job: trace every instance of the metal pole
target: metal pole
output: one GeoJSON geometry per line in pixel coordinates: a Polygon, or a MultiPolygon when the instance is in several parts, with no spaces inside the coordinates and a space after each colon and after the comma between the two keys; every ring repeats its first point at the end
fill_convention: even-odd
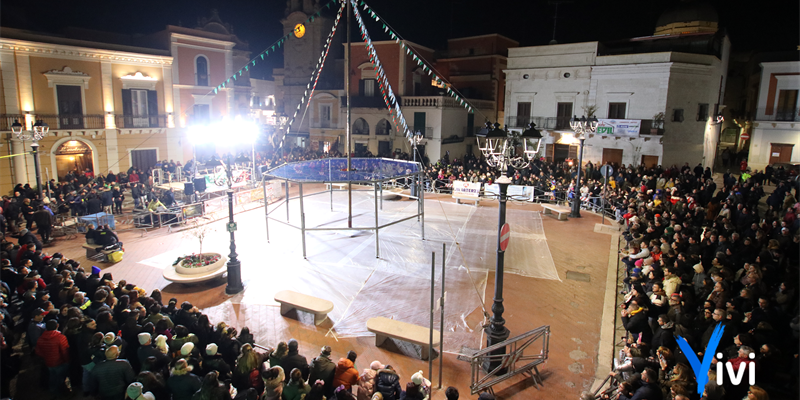
{"type": "MultiPolygon", "coordinates": [[[[425,239],[424,230],[424,188],[421,188],[423,189],[418,191],[418,206],[420,217],[419,219],[421,223],[420,225],[421,227],[422,239],[424,240],[425,239]]],[[[419,176],[421,177],[422,175],[420,172],[419,176]]]]}
{"type": "Polygon", "coordinates": [[[268,244],[270,240],[269,237],[269,224],[268,222],[269,218],[268,203],[268,199],[266,187],[266,181],[264,181],[262,176],[262,184],[264,196],[264,202],[265,218],[266,236],[267,242],[268,244]]]}
{"type": "Polygon", "coordinates": [[[383,191],[382,182],[380,182],[378,183],[380,198],[380,208],[382,211],[383,199],[382,193],[383,191]]]}
{"type": "MultiPolygon", "coordinates": [[[[505,327],[505,321],[502,316],[504,311],[503,300],[504,266],[504,252],[500,246],[502,228],[506,221],[506,213],[507,191],[509,183],[502,183],[498,182],[500,194],[499,199],[498,233],[497,238],[497,252],[495,278],[495,287],[493,303],[491,309],[493,314],[490,320],[490,324],[485,330],[487,337],[487,347],[491,346],[504,341],[508,338],[510,334],[509,330],[505,327]]],[[[488,372],[500,365],[500,360],[488,361],[483,365],[483,369],[488,372]]],[[[491,353],[495,355],[505,354],[506,348],[502,347],[491,353]]],[[[503,171],[501,178],[505,176],[505,171],[503,171]]]]}
{"type": "Polygon", "coordinates": [[[380,258],[379,241],[379,219],[378,192],[378,188],[377,184],[373,185],[375,197],[374,201],[375,211],[375,238],[376,254],[376,258],[380,258]]]}
{"type": "Polygon", "coordinates": [[[351,39],[350,34],[351,4],[350,0],[346,0],[346,12],[347,16],[345,33],[346,39],[345,81],[346,99],[346,152],[347,166],[346,166],[348,181],[348,228],[352,228],[352,193],[351,170],[351,105],[350,82],[351,39]]]}
{"type": "Polygon", "coordinates": [[[300,206],[301,228],[302,245],[303,255],[303,259],[307,258],[306,249],[306,241],[305,218],[304,210],[303,193],[303,184],[299,182],[299,202],[300,206]]]}
{"type": "Polygon", "coordinates": [[[440,336],[439,359],[439,380],[438,389],[442,389],[443,359],[443,341],[444,323],[445,315],[444,311],[445,295],[445,282],[446,260],[446,243],[443,243],[442,271],[441,284],[440,311],[441,309],[440,318],[440,336]]]}
{"type": "Polygon", "coordinates": [[[580,187],[582,162],[583,150],[584,146],[585,138],[581,138],[580,141],[579,157],[577,170],[576,183],[574,191],[574,200],[572,206],[572,211],[569,216],[573,218],[581,218],[580,211],[580,187]]]}
{"type": "Polygon", "coordinates": [[[228,175],[228,188],[227,192],[229,205],[229,222],[230,244],[230,250],[229,259],[227,265],[227,285],[225,290],[226,294],[231,295],[236,294],[244,290],[241,278],[241,264],[237,258],[234,229],[234,205],[232,183],[232,177],[230,169],[230,157],[229,162],[226,166],[228,175]]]}
{"type": "Polygon", "coordinates": [[[432,252],[431,271],[431,292],[430,319],[429,339],[428,354],[429,373],[428,376],[432,378],[433,348],[433,342],[434,320],[435,298],[435,252],[432,252]]]}
{"type": "Polygon", "coordinates": [[[33,141],[31,145],[32,150],[31,153],[33,157],[34,161],[35,174],[36,182],[36,194],[38,199],[41,199],[42,191],[41,177],[40,170],[39,158],[38,153],[39,145],[37,141],[33,141]]]}
{"type": "Polygon", "coordinates": [[[288,223],[290,219],[289,204],[289,182],[287,178],[285,181],[285,195],[286,213],[287,221],[288,223]]]}
{"type": "MultiPolygon", "coordinates": [[[[412,181],[410,191],[411,196],[418,196],[417,191],[418,186],[417,185],[417,176],[413,176],[415,177],[412,177],[412,181]]],[[[413,161],[416,165],[417,160],[416,158],[417,150],[417,146],[416,139],[414,139],[412,145],[413,161]]]]}
{"type": "Polygon", "coordinates": [[[601,200],[601,224],[603,224],[604,226],[605,208],[605,201],[607,186],[608,175],[608,171],[606,168],[604,176],[604,183],[601,200]]]}
{"type": "Polygon", "coordinates": [[[332,170],[331,161],[329,158],[328,162],[329,166],[329,178],[330,182],[329,184],[330,204],[330,210],[333,211],[333,187],[332,170]]]}

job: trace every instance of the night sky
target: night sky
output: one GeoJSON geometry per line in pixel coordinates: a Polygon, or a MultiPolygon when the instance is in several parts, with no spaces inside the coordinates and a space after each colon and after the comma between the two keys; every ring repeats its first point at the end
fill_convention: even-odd
{"type": "MultiPolygon", "coordinates": [[[[81,1],[3,0],[0,4],[0,26],[56,33],[69,26],[132,34],[149,34],[163,29],[168,24],[195,27],[199,17],[210,16],[210,9],[217,9],[222,20],[231,24],[239,38],[247,42],[255,56],[282,35],[280,20],[283,16],[286,2],[282,0],[247,1],[241,0],[173,0],[151,1],[85,0],[81,1]]],[[[492,33],[499,33],[519,41],[521,46],[546,44],[552,39],[554,6],[552,0],[509,1],[505,0],[367,0],[368,4],[404,38],[435,49],[443,49],[447,38],[492,33]]],[[[560,43],[612,40],[651,35],[659,14],[681,0],[573,0],[559,4],[556,38],[560,43]]],[[[761,0],[757,1],[710,0],[719,13],[721,26],[727,29],[735,51],[796,51],[800,34],[798,1],[761,0]]],[[[252,77],[267,77],[273,67],[282,66],[282,59],[274,58],[254,71],[252,77]]],[[[382,29],[370,20],[368,28],[376,41],[384,38],[382,29]]]]}

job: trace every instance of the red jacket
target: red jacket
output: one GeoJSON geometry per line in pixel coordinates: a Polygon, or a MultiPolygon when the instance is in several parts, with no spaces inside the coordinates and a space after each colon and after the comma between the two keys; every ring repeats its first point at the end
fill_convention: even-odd
{"type": "Polygon", "coordinates": [[[40,337],[36,344],[36,354],[41,357],[42,357],[47,367],[55,367],[69,362],[69,346],[67,338],[57,330],[45,331],[40,337]]]}

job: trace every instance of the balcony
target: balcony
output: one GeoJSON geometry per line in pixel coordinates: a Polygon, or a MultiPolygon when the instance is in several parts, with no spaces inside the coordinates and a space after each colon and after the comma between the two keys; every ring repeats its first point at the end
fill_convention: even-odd
{"type": "Polygon", "coordinates": [[[41,120],[49,125],[51,130],[58,129],[105,129],[105,115],[99,115],[65,114],[52,115],[42,114],[35,115],[35,120],[41,120]]]}
{"type": "Polygon", "coordinates": [[[569,123],[570,117],[544,117],[522,116],[508,116],[506,119],[506,127],[511,128],[526,128],[529,123],[534,123],[537,129],[547,129],[551,130],[555,129],[562,130],[571,130],[569,123]]]}
{"type": "Polygon", "coordinates": [[[796,108],[792,109],[780,108],[758,108],[755,114],[756,116],[755,121],[780,121],[795,122],[800,121],[800,109],[796,108]]]}
{"type": "Polygon", "coordinates": [[[117,128],[129,129],[136,128],[148,128],[161,127],[159,128],[167,127],[167,121],[168,117],[165,115],[146,115],[142,116],[130,115],[115,115],[115,123],[117,128]]]}
{"type": "MultiPolygon", "coordinates": [[[[369,97],[367,96],[350,96],[351,107],[356,108],[386,108],[386,105],[382,97],[378,96],[369,97]]],[[[347,97],[341,97],[342,104],[341,102],[342,107],[347,107],[347,97]]]]}
{"type": "MultiPolygon", "coordinates": [[[[454,98],[449,96],[403,96],[401,103],[401,107],[422,107],[445,108],[466,108],[461,103],[454,98]]],[[[490,110],[494,108],[494,102],[487,100],[466,99],[467,103],[477,109],[490,110]]]]}
{"type": "Polygon", "coordinates": [[[639,135],[653,135],[664,136],[664,120],[654,120],[651,119],[647,120],[641,120],[639,135]]]}

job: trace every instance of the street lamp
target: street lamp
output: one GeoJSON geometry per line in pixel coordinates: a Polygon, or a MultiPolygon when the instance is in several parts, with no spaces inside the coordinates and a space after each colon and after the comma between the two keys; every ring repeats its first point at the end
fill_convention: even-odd
{"type": "Polygon", "coordinates": [[[230,236],[230,250],[229,259],[227,265],[227,285],[225,290],[226,294],[231,295],[237,294],[244,290],[241,275],[241,264],[237,257],[235,238],[236,224],[234,220],[234,203],[233,196],[234,192],[232,188],[233,177],[232,172],[230,167],[232,162],[230,153],[226,164],[226,168],[228,187],[227,193],[228,199],[229,222],[227,226],[230,236]]]}
{"type": "Polygon", "coordinates": [[[568,217],[580,218],[580,193],[581,177],[582,159],[585,141],[586,137],[585,136],[586,133],[594,133],[597,129],[598,121],[596,117],[592,116],[587,119],[584,115],[580,119],[575,115],[570,121],[570,125],[578,140],[580,145],[576,181],[573,192],[574,200],[573,198],[572,210],[568,217]]]}
{"type": "Polygon", "coordinates": [[[45,137],[49,131],[49,125],[45,123],[41,120],[37,120],[33,126],[33,130],[25,130],[22,124],[17,119],[10,128],[17,138],[23,141],[32,140],[31,148],[32,148],[31,154],[34,160],[34,164],[36,181],[36,190],[37,198],[41,199],[42,189],[41,177],[39,159],[39,146],[38,141],[45,137]]]}
{"type": "MultiPolygon", "coordinates": [[[[424,139],[424,135],[421,131],[417,130],[416,132],[407,131],[407,137],[412,146],[413,160],[415,164],[417,161],[417,147],[420,142],[424,139]]],[[[418,196],[417,189],[417,181],[418,176],[414,176],[412,179],[412,182],[410,190],[410,196],[418,196]]]]}
{"type": "MultiPolygon", "coordinates": [[[[508,339],[510,332],[505,326],[505,321],[502,316],[504,311],[503,300],[504,252],[501,247],[501,232],[506,222],[506,214],[507,190],[511,181],[507,175],[509,166],[516,169],[523,169],[528,167],[535,158],[541,143],[542,136],[533,123],[529,124],[525,130],[520,133],[501,130],[499,123],[492,124],[487,122],[484,128],[477,133],[479,147],[489,166],[499,169],[501,175],[496,181],[499,185],[499,211],[495,281],[495,288],[490,325],[485,328],[487,336],[487,347],[500,343],[508,339]]],[[[488,361],[481,367],[488,372],[498,367],[501,363],[499,359],[495,361],[488,361]]],[[[506,352],[505,346],[493,351],[491,355],[500,355],[506,352]]]]}

